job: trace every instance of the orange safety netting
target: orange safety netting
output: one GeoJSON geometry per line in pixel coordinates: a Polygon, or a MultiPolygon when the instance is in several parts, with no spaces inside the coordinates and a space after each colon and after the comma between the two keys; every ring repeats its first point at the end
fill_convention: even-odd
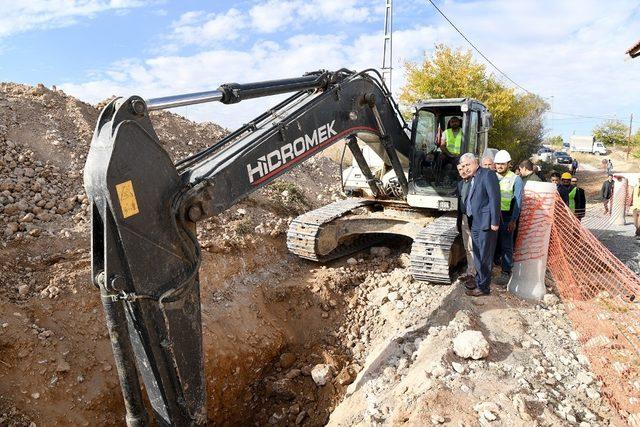
{"type": "Polygon", "coordinates": [[[544,256],[546,248],[542,247],[546,241],[543,237],[545,226],[548,234],[548,222],[552,222],[548,250],[547,268],[577,333],[583,352],[587,355],[594,373],[603,381],[603,392],[610,402],[622,415],[640,413],[640,278],[608,249],[590,230],[625,247],[623,243],[633,245],[633,237],[613,220],[617,209],[627,209],[628,198],[619,196],[614,202],[614,215],[605,215],[603,204],[588,206],[586,216],[581,223],[565,204],[557,193],[536,193],[526,190],[514,257],[516,262],[544,256]]]}

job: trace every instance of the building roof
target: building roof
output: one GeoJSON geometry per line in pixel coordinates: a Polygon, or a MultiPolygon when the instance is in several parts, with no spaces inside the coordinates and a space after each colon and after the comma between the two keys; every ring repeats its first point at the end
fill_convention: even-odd
{"type": "Polygon", "coordinates": [[[640,56],[640,40],[625,52],[628,54],[629,54],[631,58],[634,58],[640,56]]]}

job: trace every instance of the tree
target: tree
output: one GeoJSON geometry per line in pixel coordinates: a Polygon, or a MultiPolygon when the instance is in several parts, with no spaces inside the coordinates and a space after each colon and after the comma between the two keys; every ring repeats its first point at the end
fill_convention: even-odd
{"type": "Polygon", "coordinates": [[[593,135],[597,141],[607,145],[620,144],[625,144],[626,146],[628,135],[628,127],[622,122],[617,120],[615,121],[609,121],[597,126],[593,130],[593,135]]]}
{"type": "Polygon", "coordinates": [[[542,141],[544,135],[543,116],[550,106],[541,98],[533,94],[518,94],[487,73],[485,66],[475,61],[470,50],[453,49],[444,45],[436,45],[435,51],[432,57],[425,57],[421,64],[413,63],[406,63],[407,84],[401,89],[400,100],[408,104],[414,104],[423,99],[432,98],[450,98],[463,97],[476,98],[485,104],[494,117],[494,125],[489,134],[490,147],[508,150],[515,162],[528,157],[535,151],[542,141]]]}
{"type": "Polygon", "coordinates": [[[553,146],[557,146],[562,147],[563,141],[564,143],[562,136],[558,135],[555,136],[551,137],[550,137],[545,140],[546,144],[553,146]]]}

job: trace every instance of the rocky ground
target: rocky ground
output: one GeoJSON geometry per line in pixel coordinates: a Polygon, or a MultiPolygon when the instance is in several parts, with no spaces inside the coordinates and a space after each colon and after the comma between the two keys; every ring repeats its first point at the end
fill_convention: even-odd
{"type": "MultiPolygon", "coordinates": [[[[340,197],[335,163],[318,156],[223,214],[199,225],[198,236],[204,250],[200,278],[209,418],[212,423],[227,425],[370,425],[374,424],[527,425],[610,425],[618,419],[602,397],[601,385],[581,352],[561,302],[551,294],[540,304],[521,301],[499,288],[487,299],[469,300],[459,285],[439,286],[413,281],[406,272],[408,246],[400,240],[323,266],[298,259],[286,252],[284,233],[292,217],[340,197]]],[[[56,90],[3,83],[0,88],[0,233],[3,237],[0,253],[0,425],[123,425],[123,406],[99,297],[91,282],[86,198],[83,194],[81,172],[98,110],[56,90]]],[[[209,145],[226,132],[214,124],[196,124],[170,113],[154,113],[153,120],[163,146],[175,160],[209,145]]]]}

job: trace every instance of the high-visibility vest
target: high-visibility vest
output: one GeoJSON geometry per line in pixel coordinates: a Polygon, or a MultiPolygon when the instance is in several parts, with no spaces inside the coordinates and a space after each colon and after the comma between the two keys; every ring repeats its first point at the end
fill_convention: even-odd
{"type": "Polygon", "coordinates": [[[445,132],[446,138],[446,148],[450,153],[455,155],[459,155],[461,151],[462,133],[461,129],[458,130],[457,134],[454,134],[451,128],[447,128],[445,132]]]}
{"type": "Polygon", "coordinates": [[[513,198],[514,194],[514,186],[517,175],[513,171],[508,170],[504,177],[501,178],[499,183],[501,195],[501,211],[509,211],[511,207],[511,202],[513,198]]]}
{"type": "Polygon", "coordinates": [[[568,193],[569,206],[570,210],[575,213],[575,198],[577,191],[577,187],[574,187],[572,191],[568,193]]]}

